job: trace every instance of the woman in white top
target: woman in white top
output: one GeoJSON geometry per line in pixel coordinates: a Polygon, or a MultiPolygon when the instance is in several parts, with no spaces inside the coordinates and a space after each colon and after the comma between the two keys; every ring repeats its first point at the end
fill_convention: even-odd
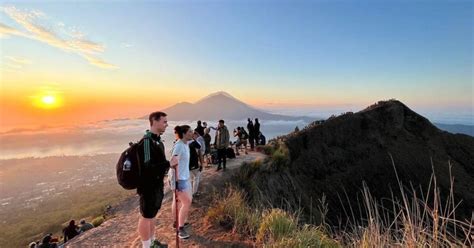
{"type": "MultiPolygon", "coordinates": [[[[184,229],[185,224],[187,219],[192,200],[192,188],[190,180],[190,172],[189,168],[190,152],[188,142],[193,139],[193,132],[188,124],[181,126],[176,126],[174,130],[177,137],[179,138],[174,145],[172,152],[172,158],[170,162],[172,168],[170,169],[169,174],[172,179],[171,184],[171,188],[173,189],[177,188],[176,191],[177,198],[179,202],[178,217],[179,237],[183,239],[189,238],[189,234],[184,229]],[[175,169],[177,168],[178,175],[177,182],[175,180],[175,169]]],[[[175,218],[176,202],[174,193],[173,198],[172,209],[173,219],[175,218]]]]}

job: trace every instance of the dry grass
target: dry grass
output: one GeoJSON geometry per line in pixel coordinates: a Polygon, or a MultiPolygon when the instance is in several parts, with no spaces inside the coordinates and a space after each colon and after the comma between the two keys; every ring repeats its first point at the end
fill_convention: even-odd
{"type": "Polygon", "coordinates": [[[216,195],[214,207],[209,209],[207,215],[208,220],[212,223],[239,234],[246,238],[255,241],[256,246],[271,247],[341,247],[338,243],[331,239],[319,228],[307,225],[299,226],[299,220],[297,215],[278,209],[271,209],[263,210],[250,208],[245,202],[245,198],[243,193],[235,188],[229,187],[225,195],[221,196],[216,195]]]}
{"type": "MultiPolygon", "coordinates": [[[[454,200],[453,178],[451,176],[451,186],[448,198],[442,198],[436,179],[433,175],[428,189],[423,195],[413,188],[408,189],[403,185],[397,173],[401,198],[396,198],[394,192],[389,200],[391,207],[387,208],[385,200],[383,204],[372,196],[364,182],[362,192],[363,198],[359,204],[361,208],[361,216],[355,216],[353,208],[346,211],[353,214],[351,223],[344,229],[330,227],[324,220],[329,208],[324,195],[319,199],[318,213],[322,218],[323,223],[319,226],[307,225],[300,223],[299,212],[290,212],[279,209],[269,208],[263,208],[266,202],[261,202],[260,207],[252,208],[247,204],[245,195],[241,190],[229,187],[224,196],[216,196],[214,207],[208,210],[208,217],[213,223],[231,229],[249,239],[255,241],[256,246],[273,247],[375,247],[473,247],[474,229],[474,216],[469,220],[460,220],[456,218],[455,211],[459,203],[454,200]]],[[[260,162],[248,168],[245,177],[239,178],[246,181],[253,177],[251,172],[262,166],[260,162]]],[[[392,163],[396,172],[395,166],[392,158],[392,163]]]]}
{"type": "MultiPolygon", "coordinates": [[[[366,217],[360,219],[355,223],[351,223],[349,228],[336,234],[343,242],[344,246],[351,247],[389,247],[393,246],[402,247],[473,247],[473,225],[474,215],[470,221],[456,219],[455,212],[456,208],[459,204],[454,200],[453,181],[454,180],[451,176],[451,184],[449,196],[445,202],[441,201],[440,191],[437,185],[436,177],[432,176],[429,188],[424,195],[418,196],[417,191],[413,188],[407,191],[396,174],[401,195],[401,200],[396,199],[393,195],[391,200],[392,205],[391,209],[384,208],[379,201],[373,198],[367,186],[364,183],[363,190],[363,209],[366,217]]],[[[396,172],[395,166],[392,157],[392,163],[396,172]]]]}

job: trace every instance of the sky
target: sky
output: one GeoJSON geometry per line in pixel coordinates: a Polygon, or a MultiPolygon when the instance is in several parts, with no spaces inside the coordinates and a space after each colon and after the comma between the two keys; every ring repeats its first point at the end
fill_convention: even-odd
{"type": "Polygon", "coordinates": [[[379,100],[394,98],[400,100],[413,109],[433,116],[446,114],[466,116],[473,122],[473,1],[245,1],[3,1],[0,5],[0,38],[1,128],[34,125],[75,124],[115,118],[137,117],[182,101],[194,102],[216,91],[225,91],[248,104],[265,109],[327,109],[362,108],[379,100]]]}

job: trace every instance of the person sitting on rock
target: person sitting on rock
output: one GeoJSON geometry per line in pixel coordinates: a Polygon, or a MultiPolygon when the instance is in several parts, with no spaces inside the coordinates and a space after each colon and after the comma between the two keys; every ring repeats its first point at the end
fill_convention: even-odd
{"type": "Polygon", "coordinates": [[[44,237],[43,238],[41,244],[39,244],[38,248],[57,248],[57,244],[51,242],[52,238],[52,234],[49,234],[44,237]]]}
{"type": "Polygon", "coordinates": [[[69,240],[73,238],[79,234],[78,229],[79,231],[79,227],[76,225],[75,224],[75,220],[71,220],[69,223],[69,225],[65,228],[63,230],[64,237],[64,241],[65,243],[69,240]]]}
{"type": "Polygon", "coordinates": [[[84,232],[93,228],[95,227],[90,223],[86,222],[84,219],[80,221],[81,226],[80,227],[80,232],[84,232]]]}

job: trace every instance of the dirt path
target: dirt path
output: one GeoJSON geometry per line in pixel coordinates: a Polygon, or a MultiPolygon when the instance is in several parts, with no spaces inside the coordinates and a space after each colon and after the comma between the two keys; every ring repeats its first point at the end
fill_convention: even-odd
{"type": "MultiPolygon", "coordinates": [[[[195,197],[190,211],[189,221],[191,225],[188,230],[192,236],[188,239],[180,242],[180,247],[253,247],[251,242],[241,241],[238,236],[207,224],[204,218],[208,208],[212,202],[212,194],[217,190],[223,190],[231,175],[244,162],[250,162],[255,160],[264,158],[263,154],[254,152],[250,152],[248,155],[240,156],[227,162],[227,172],[217,171],[215,166],[204,168],[199,191],[204,192],[199,197],[195,197]]],[[[113,209],[114,218],[108,220],[100,226],[82,234],[67,243],[66,247],[141,247],[141,241],[136,230],[139,213],[139,204],[137,195],[124,200],[113,209]]],[[[155,235],[158,240],[168,243],[169,247],[176,247],[175,238],[175,231],[172,227],[173,219],[171,215],[171,209],[172,193],[169,189],[169,187],[165,187],[165,197],[161,209],[156,218],[156,230],[155,235]]]]}

